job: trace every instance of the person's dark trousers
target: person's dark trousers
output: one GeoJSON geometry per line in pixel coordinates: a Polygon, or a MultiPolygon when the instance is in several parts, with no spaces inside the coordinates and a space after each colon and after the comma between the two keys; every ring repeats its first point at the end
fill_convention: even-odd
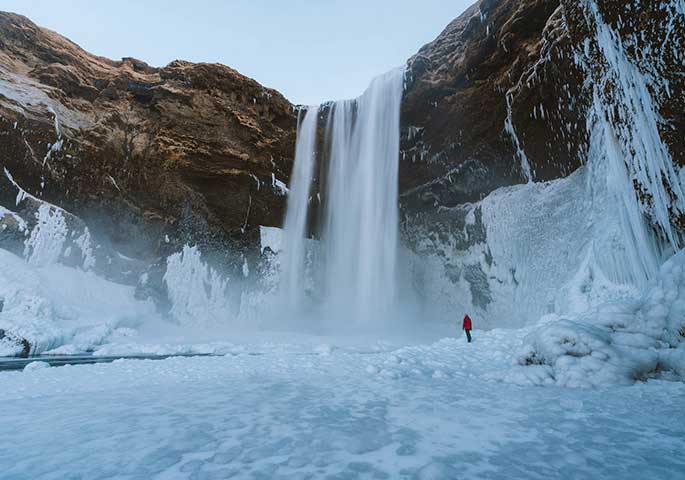
{"type": "Polygon", "coordinates": [[[469,329],[465,329],[465,332],[467,337],[468,343],[471,343],[472,340],[471,333],[470,334],[471,330],[469,329]]]}

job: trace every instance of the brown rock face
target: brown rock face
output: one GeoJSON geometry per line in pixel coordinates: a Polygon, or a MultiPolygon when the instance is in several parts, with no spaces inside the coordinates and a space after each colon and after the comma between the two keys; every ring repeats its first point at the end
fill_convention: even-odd
{"type": "MultiPolygon", "coordinates": [[[[634,199],[667,249],[685,244],[685,94],[685,15],[682,0],[634,0],[480,0],[409,61],[409,76],[402,117],[403,137],[400,170],[403,239],[424,261],[435,259],[427,278],[440,269],[453,287],[439,301],[470,297],[473,308],[492,313],[507,290],[524,297],[519,265],[490,248],[500,242],[518,253],[520,238],[488,238],[502,233],[488,224],[487,205],[475,203],[500,187],[532,181],[539,182],[566,177],[588,163],[581,187],[590,198],[595,184],[633,205],[634,199]]],[[[497,204],[503,215],[517,215],[523,230],[533,221],[536,238],[555,237],[560,219],[577,214],[574,188],[548,198],[560,216],[532,205],[514,203],[531,196],[508,196],[509,205],[497,204]]],[[[606,206],[616,219],[622,218],[621,204],[606,206]]],[[[500,192],[531,192],[546,185],[539,185],[500,192]]],[[[444,288],[439,282],[426,288],[427,296],[444,288]]],[[[521,258],[533,265],[539,256],[535,253],[521,258]]],[[[572,185],[572,178],[555,186],[572,185]]],[[[627,228],[619,233],[630,241],[627,228]]]]}
{"type": "Polygon", "coordinates": [[[580,165],[579,153],[584,137],[577,127],[582,121],[577,108],[558,109],[559,98],[572,106],[583,78],[572,60],[570,39],[564,25],[563,10],[557,1],[533,0],[481,0],[450,24],[436,40],[422,48],[409,62],[411,79],[403,110],[403,121],[409,129],[403,147],[404,153],[401,174],[405,205],[417,207],[435,205],[451,206],[480,199],[498,187],[527,181],[529,177],[537,181],[568,175],[580,165]],[[511,119],[512,132],[506,129],[507,119],[511,119]],[[522,155],[514,148],[517,140],[520,144],[522,155]]]}
{"type": "MultiPolygon", "coordinates": [[[[288,180],[294,149],[296,118],[291,104],[278,93],[222,65],[175,61],[160,69],[131,58],[115,61],[91,55],[58,34],[36,26],[26,18],[10,13],[0,13],[0,168],[5,169],[23,189],[35,197],[57,205],[85,220],[96,239],[108,239],[117,251],[131,257],[154,260],[189,242],[222,256],[227,250],[239,254],[256,247],[259,225],[280,225],[286,198],[272,179],[288,180]]],[[[0,205],[14,207],[18,189],[0,169],[0,205]]]]}

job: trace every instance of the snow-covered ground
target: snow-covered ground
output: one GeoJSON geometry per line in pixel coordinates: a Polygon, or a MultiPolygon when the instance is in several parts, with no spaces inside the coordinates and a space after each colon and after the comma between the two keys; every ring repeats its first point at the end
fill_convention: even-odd
{"type": "Polygon", "coordinates": [[[681,479],[685,471],[685,421],[681,415],[685,399],[685,383],[654,379],[633,386],[596,389],[540,388],[486,380],[487,375],[510,367],[525,330],[496,330],[488,332],[475,331],[473,345],[460,336],[428,344],[403,347],[393,351],[365,352],[323,345],[300,351],[276,347],[252,356],[249,351],[210,358],[177,358],[160,361],[124,360],[110,364],[32,369],[22,372],[0,373],[2,417],[0,424],[0,477],[7,480],[62,479],[226,479],[230,478],[435,479],[480,478],[500,479],[617,478],[681,479]]]}

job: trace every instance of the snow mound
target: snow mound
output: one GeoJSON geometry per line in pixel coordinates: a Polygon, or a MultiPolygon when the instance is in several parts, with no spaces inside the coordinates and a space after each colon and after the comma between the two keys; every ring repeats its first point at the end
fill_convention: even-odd
{"type": "Polygon", "coordinates": [[[523,368],[492,376],[515,383],[540,385],[553,384],[571,387],[597,387],[609,384],[631,384],[663,371],[669,371],[678,375],[685,374],[685,252],[678,252],[662,266],[657,277],[640,298],[605,304],[576,317],[562,317],[554,315],[543,317],[538,326],[524,339],[523,347],[518,356],[518,362],[523,368]]]}
{"type": "Polygon", "coordinates": [[[419,470],[416,477],[420,480],[437,480],[454,479],[458,478],[457,474],[458,474],[457,470],[449,464],[433,462],[426,465],[419,470]]]}
{"type": "Polygon", "coordinates": [[[139,301],[134,298],[134,288],[110,282],[90,272],[57,264],[38,265],[26,261],[0,248],[0,299],[3,305],[0,315],[0,329],[13,337],[5,336],[0,342],[0,355],[17,355],[22,348],[21,340],[29,341],[31,354],[38,354],[67,345],[73,350],[81,352],[89,350],[113,337],[122,329],[137,327],[143,320],[157,316],[153,303],[139,301]]]}

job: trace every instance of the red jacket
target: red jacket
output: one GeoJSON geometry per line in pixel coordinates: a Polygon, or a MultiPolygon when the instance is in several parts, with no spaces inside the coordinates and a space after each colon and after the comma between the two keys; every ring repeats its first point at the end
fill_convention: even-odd
{"type": "Polygon", "coordinates": [[[466,330],[471,330],[472,328],[472,322],[469,316],[467,315],[466,315],[463,320],[463,329],[466,330]]]}

